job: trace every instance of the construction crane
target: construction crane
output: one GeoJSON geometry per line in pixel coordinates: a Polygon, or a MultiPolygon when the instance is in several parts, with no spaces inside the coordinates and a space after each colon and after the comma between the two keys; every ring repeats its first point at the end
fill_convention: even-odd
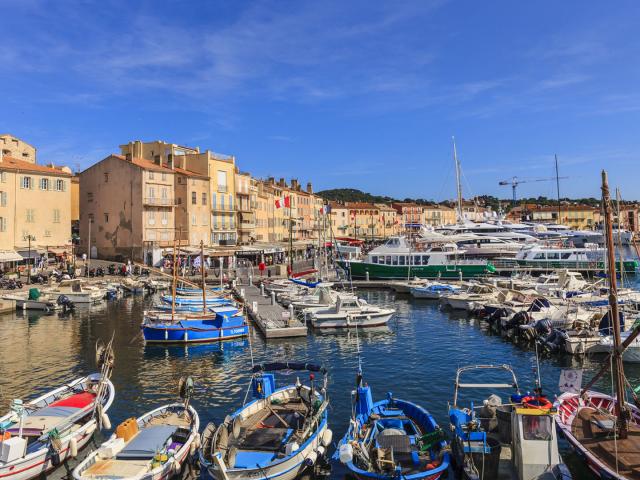
{"type": "Polygon", "coordinates": [[[557,181],[561,179],[565,179],[570,178],[565,176],[563,177],[538,178],[528,179],[520,179],[515,176],[510,179],[501,181],[499,181],[499,185],[504,186],[511,185],[512,189],[513,203],[514,208],[516,206],[517,196],[517,186],[523,183],[538,182],[553,181],[557,181]]]}

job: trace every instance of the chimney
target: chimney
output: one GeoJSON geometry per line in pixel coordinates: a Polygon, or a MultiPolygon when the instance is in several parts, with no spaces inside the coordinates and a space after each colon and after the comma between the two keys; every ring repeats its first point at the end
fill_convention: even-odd
{"type": "Polygon", "coordinates": [[[299,190],[299,184],[297,179],[291,179],[291,186],[292,190],[297,191],[299,190]]]}
{"type": "Polygon", "coordinates": [[[306,188],[307,193],[312,194],[313,194],[312,182],[308,182],[306,188]]]}
{"type": "Polygon", "coordinates": [[[278,185],[282,188],[286,188],[287,186],[286,182],[284,178],[280,178],[278,185]]]}

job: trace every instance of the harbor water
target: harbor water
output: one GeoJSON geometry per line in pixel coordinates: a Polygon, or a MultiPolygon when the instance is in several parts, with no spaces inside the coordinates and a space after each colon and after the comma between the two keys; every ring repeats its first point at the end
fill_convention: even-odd
{"type": "MultiPolygon", "coordinates": [[[[189,346],[145,346],[139,331],[143,311],[154,301],[152,296],[124,297],[66,315],[17,312],[0,317],[0,344],[3,350],[0,365],[0,406],[5,412],[13,398],[29,398],[95,370],[95,344],[98,339],[108,340],[114,332],[116,361],[112,379],[116,389],[116,399],[109,413],[114,426],[126,418],[139,415],[160,405],[177,399],[177,381],[183,375],[192,375],[196,384],[194,404],[199,413],[202,427],[209,421],[220,423],[226,415],[241,405],[248,387],[252,362],[291,360],[323,363],[329,370],[330,424],[335,442],[345,433],[351,409],[350,396],[355,384],[359,350],[365,381],[372,386],[375,399],[381,399],[391,390],[396,397],[409,399],[427,408],[447,431],[447,404],[452,398],[456,367],[472,364],[509,364],[514,368],[523,390],[531,390],[534,386],[536,361],[534,353],[488,332],[486,324],[470,316],[441,308],[438,302],[419,300],[387,290],[369,290],[359,292],[369,303],[395,306],[397,313],[386,328],[373,330],[317,334],[312,332],[307,337],[265,341],[254,328],[248,340],[189,346]]],[[[540,374],[545,392],[551,396],[557,393],[560,370],[564,368],[585,368],[585,378],[590,378],[602,363],[603,357],[580,358],[564,355],[540,356],[540,374]]],[[[577,478],[590,478],[577,459],[567,453],[565,457],[577,478]]],[[[640,365],[625,365],[631,385],[640,385],[640,365]]],[[[604,391],[611,391],[611,377],[606,374],[597,387],[604,391]]],[[[342,478],[345,470],[333,462],[331,478],[342,478]]],[[[51,478],[70,477],[64,467],[52,473],[51,478]]],[[[489,394],[483,391],[474,398],[477,403],[489,394]]],[[[501,392],[505,401],[509,392],[501,392]]]]}

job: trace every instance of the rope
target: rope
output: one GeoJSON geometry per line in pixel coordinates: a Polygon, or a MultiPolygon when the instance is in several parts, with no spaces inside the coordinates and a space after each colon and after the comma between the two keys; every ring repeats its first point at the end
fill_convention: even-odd
{"type": "MultiPolygon", "coordinates": [[[[617,420],[618,420],[617,416],[614,416],[614,445],[615,459],[616,475],[619,476],[618,453],[617,436],[617,420]]],[[[611,389],[613,401],[617,401],[615,397],[614,398],[615,392],[614,379],[613,370],[614,372],[613,363],[613,354],[610,357],[610,368],[612,373],[611,378],[611,389]]],[[[618,409],[620,410],[625,406],[618,405],[618,409]]]]}

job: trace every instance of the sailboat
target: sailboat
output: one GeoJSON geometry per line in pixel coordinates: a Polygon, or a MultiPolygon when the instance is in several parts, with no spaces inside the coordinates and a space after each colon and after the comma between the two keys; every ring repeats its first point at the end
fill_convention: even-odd
{"type": "Polygon", "coordinates": [[[639,400],[634,396],[635,405],[626,401],[626,390],[629,383],[624,375],[623,362],[624,350],[633,342],[640,333],[640,329],[636,328],[623,342],[621,337],[617,295],[616,262],[613,242],[612,209],[606,171],[602,171],[602,189],[605,220],[605,229],[608,254],[607,260],[609,285],[609,307],[613,325],[613,337],[614,347],[603,367],[579,393],[566,392],[559,396],[555,404],[558,411],[558,427],[565,438],[587,465],[601,479],[640,479],[640,409],[637,405],[639,400]],[[611,374],[614,385],[612,395],[590,389],[608,369],[610,365],[612,370],[611,374]]]}
{"type": "MultiPolygon", "coordinates": [[[[204,267],[202,271],[201,303],[197,303],[195,297],[185,297],[194,303],[189,307],[182,306],[181,311],[177,313],[176,308],[180,308],[177,304],[176,297],[177,269],[176,256],[174,247],[174,271],[171,300],[171,312],[158,311],[154,312],[145,312],[141,328],[145,341],[149,343],[183,343],[210,342],[242,337],[248,335],[248,325],[242,312],[234,308],[211,308],[208,302],[207,292],[205,282],[204,267]],[[193,308],[200,308],[201,312],[194,312],[193,308]]],[[[204,265],[204,247],[201,241],[201,265],[204,265]]]]}

